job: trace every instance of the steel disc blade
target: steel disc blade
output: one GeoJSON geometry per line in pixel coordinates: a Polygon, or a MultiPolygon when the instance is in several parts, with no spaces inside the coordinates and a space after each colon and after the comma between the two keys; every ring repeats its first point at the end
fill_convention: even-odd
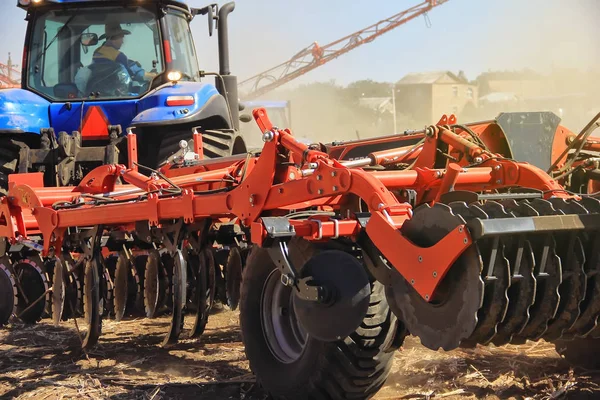
{"type": "MultiPolygon", "coordinates": [[[[155,318],[156,313],[159,302],[160,292],[164,292],[165,288],[163,279],[161,279],[161,260],[158,251],[152,251],[148,256],[145,268],[144,287],[144,304],[146,316],[148,318],[155,318]]],[[[164,293],[162,295],[164,298],[164,293]]]]}
{"type": "Polygon", "coordinates": [[[135,284],[130,287],[130,294],[135,299],[131,308],[131,313],[137,316],[145,315],[144,296],[144,287],[145,267],[149,256],[143,253],[142,255],[138,255],[133,258],[133,268],[130,270],[135,284]],[[133,293],[134,289],[136,293],[133,293]]]}
{"type": "Polygon", "coordinates": [[[8,323],[18,303],[18,296],[17,287],[12,273],[9,267],[9,262],[10,262],[7,257],[0,258],[0,327],[8,323]]]}
{"type": "MultiPolygon", "coordinates": [[[[597,251],[600,247],[600,232],[596,231],[584,231],[581,236],[585,254],[586,260],[584,267],[587,279],[586,294],[582,303],[580,303],[580,313],[579,317],[573,326],[567,331],[567,335],[574,336],[585,337],[592,334],[597,329],[600,312],[600,252],[597,251]]],[[[578,203],[590,213],[596,214],[600,213],[600,200],[595,198],[585,196],[578,203]]]]}
{"type": "Polygon", "coordinates": [[[225,266],[227,262],[228,251],[223,249],[212,249],[213,256],[215,267],[215,273],[216,289],[215,298],[223,304],[227,304],[227,293],[225,271],[225,266]]]}
{"type": "MultiPolygon", "coordinates": [[[[504,255],[507,259],[510,267],[510,281],[507,292],[508,302],[504,318],[496,327],[496,333],[491,342],[498,347],[510,343],[513,335],[521,331],[529,319],[529,310],[535,299],[535,278],[533,274],[534,258],[530,243],[525,240],[523,236],[503,236],[501,240],[504,246],[504,255]]],[[[513,214],[509,212],[507,207],[516,205],[514,199],[504,203],[490,201],[485,203],[482,209],[489,216],[493,218],[514,218],[513,214]]],[[[481,344],[487,344],[484,340],[481,344]]]]}
{"type": "MultiPolygon", "coordinates": [[[[575,232],[570,234],[556,234],[557,250],[557,254],[561,257],[563,276],[563,280],[559,288],[561,299],[556,317],[549,324],[548,330],[544,335],[544,339],[551,341],[556,340],[563,337],[563,333],[573,327],[580,314],[580,305],[583,301],[585,297],[587,289],[587,277],[584,269],[585,261],[585,252],[581,239],[585,240],[584,235],[575,232]]],[[[587,214],[587,210],[578,203],[556,198],[550,200],[556,210],[565,214],[587,214]]]]}
{"type": "MultiPolygon", "coordinates": [[[[448,351],[457,348],[461,342],[470,336],[477,325],[477,313],[482,304],[484,291],[484,284],[481,278],[482,261],[476,246],[471,246],[461,255],[450,269],[436,290],[431,301],[427,303],[400,274],[392,274],[392,284],[386,288],[386,296],[394,313],[404,322],[410,333],[420,338],[424,346],[434,350],[441,348],[448,351]]],[[[448,206],[439,203],[431,207],[426,204],[415,209],[413,217],[403,224],[401,231],[407,238],[417,245],[425,247],[435,244],[457,226],[465,223],[462,218],[454,214],[448,206]]]]}
{"type": "Polygon", "coordinates": [[[330,342],[340,340],[352,334],[361,324],[369,308],[371,288],[368,276],[363,265],[353,256],[345,252],[337,250],[327,250],[316,254],[305,263],[300,272],[300,278],[312,278],[311,285],[322,286],[332,294],[333,298],[327,303],[323,303],[302,299],[295,290],[292,300],[295,313],[301,325],[309,335],[319,340],[330,342]]]}
{"type": "Polygon", "coordinates": [[[189,335],[192,338],[196,338],[203,334],[208,320],[208,313],[209,315],[208,304],[209,300],[208,295],[208,276],[206,259],[201,251],[199,255],[193,256],[190,265],[192,265],[197,278],[195,284],[193,303],[195,312],[192,326],[189,335]]]}
{"type": "MultiPolygon", "coordinates": [[[[526,235],[509,236],[505,241],[508,245],[507,256],[511,263],[511,286],[508,291],[509,301],[509,306],[505,320],[498,326],[498,333],[493,342],[497,347],[511,342],[513,337],[521,332],[527,324],[531,316],[530,309],[535,302],[537,287],[537,282],[535,277],[536,261],[532,246],[526,235]]],[[[512,217],[516,217],[515,210],[519,208],[518,202],[513,199],[509,199],[500,202],[506,210],[512,217]]]]}
{"type": "Polygon", "coordinates": [[[172,284],[171,288],[172,296],[172,316],[169,331],[165,337],[162,344],[164,346],[176,343],[181,333],[183,326],[183,311],[186,301],[186,286],[187,276],[186,278],[187,267],[181,250],[177,250],[175,253],[170,259],[169,265],[172,270],[172,284]]]}
{"type": "Polygon", "coordinates": [[[211,247],[207,247],[201,252],[205,260],[207,268],[207,283],[208,281],[207,290],[208,311],[209,313],[214,304],[216,296],[216,277],[217,273],[215,264],[214,255],[211,247]]]}
{"type": "Polygon", "coordinates": [[[52,317],[54,326],[58,326],[62,319],[65,306],[66,288],[67,284],[65,280],[66,274],[62,261],[57,258],[54,260],[52,290],[52,317]]]}
{"type": "Polygon", "coordinates": [[[536,281],[533,273],[535,266],[534,254],[530,243],[522,237],[515,237],[510,247],[506,252],[507,256],[511,262],[511,285],[508,291],[509,305],[504,321],[498,326],[497,333],[492,342],[495,346],[501,346],[510,343],[513,336],[519,333],[526,325],[530,317],[529,309],[533,304],[535,300],[536,286],[536,281]]]}
{"type": "Polygon", "coordinates": [[[121,321],[125,314],[129,296],[129,289],[130,261],[126,254],[123,251],[119,253],[115,269],[113,295],[114,313],[116,321],[121,321]]]}
{"type": "Polygon", "coordinates": [[[19,301],[16,307],[16,314],[20,320],[26,323],[31,324],[38,322],[42,317],[46,309],[46,304],[50,299],[50,295],[48,289],[49,285],[46,278],[46,274],[42,270],[40,266],[31,259],[24,259],[14,264],[15,280],[17,284],[19,301]]]}
{"type": "MultiPolygon", "coordinates": [[[[478,344],[488,344],[497,333],[497,326],[504,320],[508,307],[508,296],[507,292],[510,285],[510,265],[504,254],[505,245],[502,238],[496,237],[478,241],[477,245],[483,261],[482,279],[485,286],[483,304],[478,313],[478,323],[470,337],[461,343],[461,347],[474,347],[478,344]]],[[[462,206],[460,212],[455,205],[453,210],[467,221],[473,218],[487,219],[497,217],[504,217],[508,216],[500,204],[493,202],[487,202],[483,205],[478,205],[474,203],[468,206],[470,212],[466,212],[462,206]]]]}
{"type": "Polygon", "coordinates": [[[66,293],[65,301],[69,307],[66,309],[68,317],[80,317],[84,315],[84,296],[83,292],[84,280],[83,278],[84,274],[84,264],[79,265],[72,259],[70,255],[63,257],[63,265],[67,271],[68,281],[69,282],[66,293]]]}
{"type": "Polygon", "coordinates": [[[91,348],[97,343],[101,333],[102,326],[100,284],[100,274],[103,273],[101,262],[95,257],[85,263],[84,278],[84,317],[87,327],[83,342],[83,348],[91,348]]]}
{"type": "Polygon", "coordinates": [[[107,283],[106,292],[107,290],[106,297],[105,312],[103,313],[107,316],[114,318],[114,312],[115,308],[114,301],[115,296],[114,289],[114,285],[116,270],[116,266],[118,262],[118,254],[112,254],[105,259],[105,279],[107,283]]]}
{"type": "Polygon", "coordinates": [[[171,295],[171,279],[163,262],[163,258],[158,251],[156,254],[159,257],[158,262],[158,273],[159,271],[158,280],[158,296],[155,315],[156,316],[168,311],[167,303],[171,295]]]}
{"type": "MultiPolygon", "coordinates": [[[[561,260],[556,254],[556,244],[552,234],[532,234],[527,236],[532,246],[535,258],[536,296],[535,302],[530,308],[530,318],[523,330],[512,338],[511,343],[520,344],[528,340],[538,340],[547,329],[549,321],[553,319],[556,314],[560,300],[558,287],[562,281],[562,271],[561,260]]],[[[530,202],[520,202],[513,211],[517,217],[524,216],[531,216],[548,215],[549,210],[548,205],[537,205],[535,209],[530,202]]]]}
{"type": "Polygon", "coordinates": [[[112,277],[107,267],[109,264],[111,269],[114,269],[117,259],[117,257],[112,256],[105,260],[104,261],[104,266],[102,275],[100,277],[100,286],[101,304],[102,306],[101,311],[103,317],[108,317],[112,315],[114,311],[114,285],[112,277]]]}
{"type": "Polygon", "coordinates": [[[233,310],[237,309],[240,298],[240,292],[242,276],[242,260],[239,248],[233,246],[230,250],[225,269],[227,297],[228,306],[233,310]]]}

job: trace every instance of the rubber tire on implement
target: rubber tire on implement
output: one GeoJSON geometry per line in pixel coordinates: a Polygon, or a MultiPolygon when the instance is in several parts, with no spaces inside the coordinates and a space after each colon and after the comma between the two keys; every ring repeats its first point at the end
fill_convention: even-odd
{"type": "MultiPolygon", "coordinates": [[[[366,317],[360,327],[348,337],[336,342],[323,342],[310,337],[306,338],[305,346],[299,358],[291,362],[282,362],[272,351],[264,332],[262,321],[262,304],[263,289],[268,278],[276,279],[279,286],[280,273],[265,249],[254,247],[250,253],[244,270],[241,290],[240,313],[240,322],[245,349],[252,371],[256,374],[258,382],[275,398],[294,399],[320,398],[327,399],[340,399],[344,398],[363,399],[372,397],[384,384],[392,366],[394,351],[389,351],[393,342],[397,343],[403,339],[406,332],[403,328],[396,337],[401,325],[391,312],[386,300],[383,286],[377,282],[373,282],[369,309],[366,317]]],[[[289,245],[291,259],[299,269],[317,249],[311,244],[300,239],[292,239],[289,245]]]]}

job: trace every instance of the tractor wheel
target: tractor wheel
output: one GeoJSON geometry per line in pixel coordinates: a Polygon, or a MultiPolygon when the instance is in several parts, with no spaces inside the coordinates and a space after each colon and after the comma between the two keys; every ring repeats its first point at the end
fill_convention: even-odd
{"type": "Polygon", "coordinates": [[[0,197],[7,195],[8,189],[8,175],[13,173],[16,171],[18,162],[19,149],[13,145],[9,142],[3,142],[0,142],[0,197]]]}
{"type": "MultiPolygon", "coordinates": [[[[203,149],[204,157],[211,159],[229,156],[246,152],[246,148],[242,138],[231,132],[216,130],[207,130],[202,133],[203,149]]],[[[173,132],[162,138],[160,142],[157,159],[158,167],[177,156],[181,155],[181,150],[179,146],[180,141],[184,140],[187,141],[189,150],[194,147],[191,130],[179,132],[173,132]]]]}
{"type": "Polygon", "coordinates": [[[572,365],[588,369],[596,369],[600,368],[600,338],[578,338],[571,340],[559,340],[554,342],[557,353],[572,365]]]}
{"type": "MultiPolygon", "coordinates": [[[[291,301],[293,294],[291,288],[281,283],[281,274],[265,249],[254,247],[250,253],[243,275],[240,306],[240,323],[245,350],[252,370],[260,383],[275,399],[295,399],[320,398],[327,399],[366,399],[374,395],[383,385],[389,375],[399,334],[403,340],[405,332],[387,304],[383,286],[378,281],[371,284],[370,302],[367,314],[360,326],[346,338],[333,342],[321,341],[307,335],[297,318],[291,301]]],[[[293,239],[290,243],[290,256],[295,265],[302,266],[316,249],[306,241],[293,239]]]]}

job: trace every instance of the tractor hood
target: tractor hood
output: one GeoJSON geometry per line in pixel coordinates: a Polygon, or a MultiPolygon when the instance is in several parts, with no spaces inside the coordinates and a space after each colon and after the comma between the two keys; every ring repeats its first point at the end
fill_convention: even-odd
{"type": "Polygon", "coordinates": [[[28,91],[20,89],[5,89],[0,91],[0,133],[29,133],[40,134],[40,129],[49,127],[49,102],[41,97],[28,91]]]}
{"type": "Polygon", "coordinates": [[[220,117],[231,128],[231,119],[227,111],[228,107],[225,99],[217,90],[214,85],[195,82],[185,82],[181,83],[168,83],[150,92],[141,99],[138,104],[139,112],[130,125],[141,126],[159,123],[163,125],[181,124],[203,120],[212,117],[220,117]]]}

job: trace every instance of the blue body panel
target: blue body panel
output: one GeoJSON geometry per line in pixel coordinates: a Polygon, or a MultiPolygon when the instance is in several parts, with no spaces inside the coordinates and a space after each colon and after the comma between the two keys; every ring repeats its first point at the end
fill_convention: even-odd
{"type": "Polygon", "coordinates": [[[193,82],[181,82],[174,85],[169,85],[158,90],[150,92],[141,99],[138,104],[139,114],[133,119],[132,124],[141,123],[150,123],[164,121],[166,122],[184,118],[189,118],[201,111],[206,104],[215,96],[220,95],[214,85],[205,83],[193,82]],[[194,96],[195,102],[192,106],[170,107],[166,106],[166,101],[168,96],[194,96]],[[182,112],[187,109],[187,113],[182,112]]]}
{"type": "Polygon", "coordinates": [[[20,89],[6,89],[0,91],[0,132],[18,132],[33,133],[40,134],[40,129],[50,127],[49,114],[49,102],[41,97],[28,91],[20,89]]]}
{"type": "MultiPolygon", "coordinates": [[[[121,125],[123,132],[130,126],[138,123],[145,124],[177,123],[177,120],[189,121],[203,111],[217,97],[222,97],[213,84],[194,82],[181,82],[174,85],[168,84],[154,90],[139,99],[108,100],[91,100],[84,102],[82,111],[82,102],[78,101],[70,102],[70,110],[65,102],[51,103],[34,93],[20,89],[0,90],[0,132],[12,131],[39,134],[42,128],[53,128],[56,134],[62,131],[69,133],[82,130],[82,122],[89,108],[93,106],[100,106],[106,118],[109,125],[121,125]],[[193,96],[195,101],[193,105],[172,107],[165,104],[169,96],[193,96]]],[[[218,108],[205,113],[202,118],[213,116],[212,111],[227,115],[227,110],[218,108]]]]}
{"type": "Polygon", "coordinates": [[[132,120],[137,114],[137,100],[127,100],[125,101],[114,101],[110,102],[102,101],[88,101],[83,104],[83,111],[81,102],[75,102],[71,104],[71,110],[69,110],[65,103],[54,103],[50,105],[50,113],[52,120],[52,126],[56,133],[63,131],[70,133],[74,131],[81,131],[81,124],[91,106],[100,106],[110,125],[115,125],[120,124],[124,131],[129,126],[132,120]]]}

